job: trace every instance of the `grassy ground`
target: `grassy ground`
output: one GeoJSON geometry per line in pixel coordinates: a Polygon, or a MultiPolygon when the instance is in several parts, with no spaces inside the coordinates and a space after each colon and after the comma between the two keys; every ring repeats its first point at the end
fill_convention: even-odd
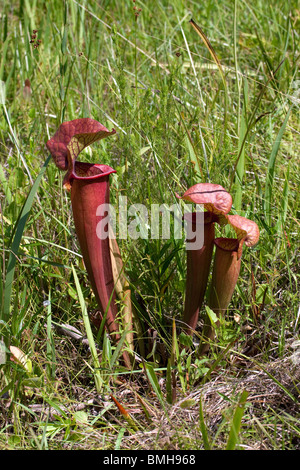
{"type": "Polygon", "coordinates": [[[0,16],[1,58],[0,176],[1,184],[1,324],[3,340],[25,352],[28,361],[20,363],[9,360],[0,367],[0,449],[216,449],[235,448],[258,449],[299,449],[299,292],[299,96],[299,5],[296,0],[271,2],[257,0],[165,2],[71,0],[47,2],[43,0],[11,2],[3,0],[0,16]],[[257,247],[244,250],[241,273],[227,317],[218,330],[218,341],[207,357],[199,357],[196,349],[188,354],[175,352],[176,398],[170,405],[168,373],[156,360],[163,350],[168,357],[172,348],[172,318],[180,329],[185,289],[185,261],[184,242],[176,240],[126,240],[119,242],[139,318],[144,318],[158,335],[143,367],[138,362],[131,372],[125,372],[109,339],[95,336],[101,364],[102,393],[96,393],[91,355],[85,341],[68,336],[61,325],[69,324],[85,336],[83,317],[72,269],[74,265],[89,313],[97,308],[87,279],[75,233],[68,194],[62,188],[62,175],[49,159],[45,145],[62,121],[91,116],[118,133],[83,152],[85,160],[109,164],[118,171],[112,178],[112,203],[121,195],[128,197],[128,204],[174,204],[176,197],[195,183],[208,181],[222,185],[233,194],[233,211],[256,221],[262,233],[257,247]],[[214,51],[206,45],[188,21],[192,18],[202,28],[214,51]],[[131,418],[122,415],[110,394],[129,411],[131,418]],[[25,79],[30,79],[32,95],[24,95],[25,79]]]}

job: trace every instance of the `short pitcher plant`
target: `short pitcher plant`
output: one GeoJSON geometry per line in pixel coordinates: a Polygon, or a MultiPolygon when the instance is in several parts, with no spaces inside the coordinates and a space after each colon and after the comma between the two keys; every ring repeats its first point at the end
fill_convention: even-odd
{"type": "MultiPolygon", "coordinates": [[[[195,331],[207,286],[213,254],[213,247],[215,251],[208,305],[219,318],[225,314],[231,300],[238,278],[240,271],[242,252],[244,244],[249,247],[255,245],[259,238],[259,230],[256,223],[238,215],[229,215],[232,205],[231,195],[220,185],[208,183],[201,183],[193,186],[187,190],[181,198],[185,201],[203,205],[205,210],[203,226],[204,238],[203,248],[196,250],[187,250],[187,269],[185,305],[183,319],[187,333],[191,334],[195,331]],[[222,226],[229,224],[234,230],[237,238],[215,238],[215,222],[222,226]]],[[[213,339],[215,334],[214,329],[207,314],[203,326],[201,352],[205,353],[209,348],[209,340],[213,339]]],[[[187,223],[194,224],[195,213],[186,215],[187,223]]]]}

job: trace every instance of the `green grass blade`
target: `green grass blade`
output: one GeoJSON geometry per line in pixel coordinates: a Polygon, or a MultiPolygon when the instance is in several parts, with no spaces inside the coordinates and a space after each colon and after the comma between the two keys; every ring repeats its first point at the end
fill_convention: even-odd
{"type": "Polygon", "coordinates": [[[225,100],[224,105],[224,118],[223,137],[223,141],[220,143],[223,144],[226,136],[228,122],[228,106],[229,102],[228,91],[225,74],[221,63],[215,51],[210,42],[200,27],[195,22],[192,18],[190,22],[192,26],[195,30],[204,43],[212,57],[219,70],[221,77],[224,89],[224,96],[225,100]]]}
{"type": "MultiPolygon", "coordinates": [[[[270,379],[274,381],[278,387],[282,389],[287,396],[295,403],[298,403],[298,397],[293,395],[279,380],[274,377],[274,375],[269,372],[266,367],[265,367],[259,362],[254,359],[252,359],[253,363],[254,364],[264,372],[270,379]]],[[[241,353],[235,353],[239,356],[244,359],[247,359],[247,356],[241,353]]]]}
{"type": "Polygon", "coordinates": [[[9,187],[9,185],[6,179],[5,173],[4,172],[3,167],[0,163],[0,182],[2,186],[5,196],[6,203],[9,205],[12,201],[12,196],[11,191],[9,187]]]}
{"type": "Polygon", "coordinates": [[[171,404],[175,403],[176,399],[176,386],[175,363],[176,359],[178,364],[179,360],[178,342],[177,338],[176,329],[175,319],[173,319],[172,332],[172,346],[170,358],[168,359],[166,377],[166,389],[167,393],[166,398],[168,403],[171,404]]]}
{"type": "Polygon", "coordinates": [[[281,238],[284,233],[284,229],[286,221],[287,214],[289,201],[290,190],[290,180],[289,176],[290,174],[290,170],[289,166],[288,166],[285,177],[285,180],[282,192],[282,196],[281,200],[280,209],[276,226],[277,233],[281,238]]]}
{"type": "Polygon", "coordinates": [[[21,151],[19,143],[19,140],[14,129],[12,125],[10,116],[5,104],[5,91],[6,85],[2,80],[0,84],[1,89],[0,96],[1,94],[0,103],[1,105],[2,103],[5,119],[6,121],[9,129],[11,142],[14,144],[18,152],[18,155],[21,160],[24,167],[29,178],[31,184],[33,184],[33,180],[29,169],[25,159],[21,151]]]}
{"type": "Polygon", "coordinates": [[[166,399],[169,404],[171,404],[173,403],[172,394],[172,370],[171,361],[169,357],[167,365],[166,380],[166,399]]]}
{"type": "Polygon", "coordinates": [[[100,373],[100,366],[98,356],[94,339],[91,327],[87,310],[83,295],[77,274],[75,269],[72,264],[72,269],[76,287],[78,295],[82,313],[84,325],[88,340],[93,362],[94,368],[94,376],[96,388],[97,392],[100,393],[102,389],[103,382],[100,373]]]}
{"type": "Polygon", "coordinates": [[[280,63],[274,72],[274,74],[267,79],[264,85],[263,85],[257,98],[252,112],[248,120],[247,128],[236,160],[234,165],[229,188],[229,193],[232,187],[236,172],[237,167],[246,143],[248,136],[254,125],[261,117],[256,115],[260,103],[266,91],[269,84],[272,80],[274,75],[279,71],[282,64],[283,64],[284,60],[280,62],[280,63]]]}
{"type": "Polygon", "coordinates": [[[243,144],[244,139],[247,129],[247,119],[248,97],[248,86],[246,78],[244,80],[244,100],[242,113],[239,125],[239,130],[238,153],[240,153],[240,157],[236,169],[236,176],[235,185],[236,191],[234,201],[234,207],[236,211],[240,211],[242,206],[243,183],[243,179],[246,171],[245,152],[245,147],[243,144]]]}
{"type": "Polygon", "coordinates": [[[145,370],[148,378],[155,393],[165,412],[167,412],[164,399],[163,394],[153,367],[150,363],[145,363],[145,370]]]}
{"type": "Polygon", "coordinates": [[[234,450],[236,447],[238,443],[238,438],[240,430],[242,418],[243,416],[247,398],[248,396],[248,392],[244,390],[241,395],[234,414],[229,434],[226,450],[234,450]]]}
{"type": "Polygon", "coordinates": [[[51,301],[51,291],[50,289],[48,298],[47,315],[47,360],[46,369],[48,378],[54,380],[56,376],[56,360],[54,340],[52,332],[52,324],[51,301]]]}
{"type": "Polygon", "coordinates": [[[202,399],[200,395],[199,406],[199,415],[200,431],[202,435],[203,443],[205,451],[206,450],[211,450],[211,443],[210,445],[207,429],[205,422],[203,412],[202,399]]]}
{"type": "Polygon", "coordinates": [[[271,153],[268,164],[266,180],[265,197],[265,202],[264,200],[265,208],[265,216],[269,226],[271,225],[272,219],[271,202],[272,198],[273,186],[275,171],[276,159],[282,138],[292,110],[293,105],[291,105],[282,124],[274,143],[272,148],[271,153]]]}
{"type": "Polygon", "coordinates": [[[126,339],[127,331],[123,331],[123,332],[120,338],[117,343],[115,350],[111,358],[110,363],[110,367],[112,368],[121,354],[122,354],[122,350],[121,352],[123,346],[126,341],[126,339]]]}
{"type": "Polygon", "coordinates": [[[25,227],[33,204],[34,199],[43,176],[50,160],[51,156],[48,157],[41,169],[40,172],[30,190],[19,216],[14,229],[14,237],[10,249],[10,253],[7,266],[3,297],[2,320],[6,323],[9,318],[10,310],[11,294],[18,251],[25,227]]]}
{"type": "Polygon", "coordinates": [[[121,444],[121,442],[126,431],[126,428],[122,427],[119,432],[117,437],[115,445],[114,450],[120,450],[121,444]]]}

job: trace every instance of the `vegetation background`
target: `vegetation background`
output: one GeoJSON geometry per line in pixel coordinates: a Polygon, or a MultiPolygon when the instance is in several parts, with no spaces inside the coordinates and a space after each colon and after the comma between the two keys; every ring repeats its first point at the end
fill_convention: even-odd
{"type": "Polygon", "coordinates": [[[1,268],[1,334],[5,343],[18,348],[0,367],[0,449],[300,449],[299,408],[300,313],[299,306],[299,109],[300,97],[299,56],[299,3],[295,0],[273,2],[258,0],[187,1],[93,0],[23,0],[12,2],[2,0],[0,15],[0,94],[1,268]],[[62,121],[90,116],[118,133],[85,150],[85,160],[109,164],[118,171],[112,178],[112,202],[120,195],[128,197],[128,204],[175,203],[177,194],[196,183],[208,181],[223,185],[234,197],[233,211],[256,221],[261,231],[259,245],[244,252],[240,278],[227,317],[218,329],[217,342],[207,358],[197,357],[197,348],[189,354],[175,347],[170,327],[173,317],[180,328],[185,288],[185,244],[177,240],[128,240],[120,244],[137,311],[146,318],[158,335],[146,360],[129,373],[119,364],[119,355],[106,336],[100,338],[94,333],[100,364],[97,374],[103,389],[96,394],[94,365],[86,339],[82,298],[89,312],[96,308],[75,236],[69,196],[62,188],[62,175],[49,158],[45,145],[62,121]],[[173,353],[176,399],[170,399],[170,384],[166,367],[159,367],[156,359],[162,346],[173,353]],[[188,21],[192,18],[202,28],[212,48],[204,43],[188,21]],[[72,338],[64,325],[74,328],[72,338]]]}

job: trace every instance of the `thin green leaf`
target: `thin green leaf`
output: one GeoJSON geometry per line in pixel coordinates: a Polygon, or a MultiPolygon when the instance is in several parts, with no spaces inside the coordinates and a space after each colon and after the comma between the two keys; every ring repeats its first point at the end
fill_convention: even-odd
{"type": "Polygon", "coordinates": [[[272,76],[269,76],[266,82],[262,87],[252,112],[248,120],[247,130],[246,131],[241,145],[238,154],[236,161],[234,165],[229,188],[229,193],[232,187],[235,176],[238,163],[243,151],[248,135],[255,124],[261,117],[260,115],[257,119],[256,115],[259,105],[266,90],[269,84],[272,80],[274,76],[280,68],[283,63],[285,59],[279,63],[279,64],[272,76]]]}
{"type": "Polygon", "coordinates": [[[13,282],[15,269],[19,247],[28,218],[34,201],[34,199],[41,181],[50,160],[51,160],[51,156],[48,157],[41,169],[39,174],[34,183],[27,197],[14,228],[14,237],[11,245],[6,274],[4,289],[4,294],[2,314],[2,318],[4,322],[7,322],[9,318],[12,286],[13,282]]]}
{"type": "Polygon", "coordinates": [[[265,197],[265,215],[267,219],[270,227],[272,221],[271,202],[272,198],[273,186],[275,171],[276,159],[282,138],[292,110],[294,104],[292,104],[289,109],[287,113],[283,123],[279,131],[272,148],[271,153],[268,164],[266,180],[265,197]]]}
{"type": "Polygon", "coordinates": [[[241,151],[239,160],[236,169],[236,178],[235,183],[236,191],[233,205],[234,205],[236,211],[240,211],[242,206],[243,183],[243,179],[246,171],[245,150],[245,146],[243,145],[244,137],[246,133],[247,129],[247,118],[248,96],[248,86],[246,78],[244,80],[244,99],[243,110],[241,118],[239,125],[239,131],[238,152],[241,151]]]}
{"type": "Polygon", "coordinates": [[[165,402],[162,391],[159,384],[158,380],[153,367],[151,364],[147,363],[144,364],[147,376],[155,393],[161,404],[165,412],[167,412],[166,405],[165,407],[165,402]]]}
{"type": "Polygon", "coordinates": [[[55,348],[53,336],[52,331],[52,325],[51,302],[51,291],[50,289],[48,298],[47,317],[47,361],[46,368],[48,377],[52,379],[55,379],[56,375],[56,361],[55,348]]]}
{"type": "Polygon", "coordinates": [[[86,306],[79,281],[76,271],[72,264],[72,269],[76,287],[80,303],[85,329],[87,336],[88,341],[92,356],[94,368],[94,374],[96,389],[99,394],[102,389],[103,382],[100,373],[100,366],[97,352],[91,327],[87,310],[86,306]]]}
{"type": "Polygon", "coordinates": [[[211,450],[211,443],[210,445],[207,429],[205,422],[203,412],[202,399],[200,395],[199,406],[199,417],[200,429],[203,441],[204,449],[207,450],[211,450]]]}
{"type": "Polygon", "coordinates": [[[122,335],[118,341],[114,352],[111,358],[110,363],[110,367],[112,368],[121,354],[121,350],[126,340],[127,330],[123,331],[122,335]]]}
{"type": "Polygon", "coordinates": [[[234,450],[238,444],[238,440],[241,424],[242,419],[244,412],[245,407],[247,398],[248,396],[248,392],[244,390],[241,395],[238,403],[233,417],[226,448],[226,450],[234,450]]]}
{"type": "Polygon", "coordinates": [[[224,105],[224,120],[223,135],[223,139],[225,138],[227,130],[228,112],[228,92],[225,74],[221,63],[215,51],[210,42],[200,27],[195,22],[192,18],[190,22],[194,29],[202,40],[210,53],[213,59],[219,70],[221,76],[224,89],[225,102],[224,105]]]}
{"type": "Polygon", "coordinates": [[[172,371],[171,360],[169,357],[167,365],[166,380],[166,399],[169,404],[171,404],[173,403],[172,396],[172,371]]]}

